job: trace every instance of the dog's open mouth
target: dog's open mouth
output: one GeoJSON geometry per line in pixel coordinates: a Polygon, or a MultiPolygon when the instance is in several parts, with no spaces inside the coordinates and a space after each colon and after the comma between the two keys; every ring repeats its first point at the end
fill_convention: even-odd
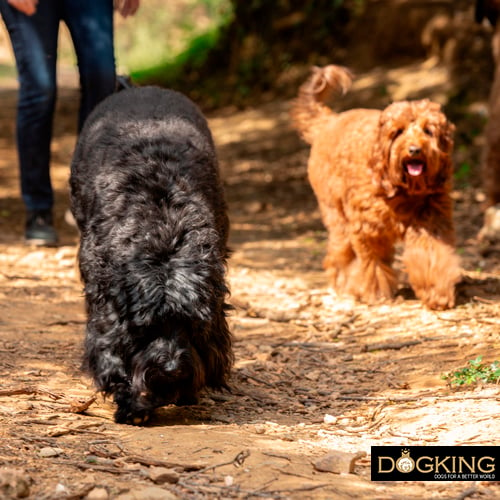
{"type": "Polygon", "coordinates": [[[424,161],[420,159],[411,159],[404,162],[404,166],[406,171],[410,176],[417,177],[423,174],[425,170],[426,165],[424,161]]]}

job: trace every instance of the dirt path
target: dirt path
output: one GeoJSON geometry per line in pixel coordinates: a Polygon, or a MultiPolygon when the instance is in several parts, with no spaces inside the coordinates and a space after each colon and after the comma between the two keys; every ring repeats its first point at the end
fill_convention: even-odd
{"type": "MultiPolygon", "coordinates": [[[[63,242],[57,249],[30,249],[21,243],[23,213],[18,193],[16,160],[12,142],[15,88],[0,89],[0,466],[18,470],[12,482],[29,485],[29,498],[183,498],[399,499],[500,498],[500,483],[445,482],[370,483],[370,446],[375,445],[500,445],[500,390],[495,384],[452,392],[440,377],[481,354],[487,362],[500,358],[500,264],[498,253],[482,253],[474,238],[481,223],[480,190],[471,184],[456,191],[456,218],[465,275],[459,294],[459,306],[448,312],[431,312],[422,308],[405,287],[395,303],[370,307],[335,298],[320,267],[326,239],[305,173],[307,149],[288,126],[287,103],[274,103],[244,112],[221,111],[210,118],[226,184],[232,222],[230,276],[234,312],[230,320],[237,342],[232,394],[207,395],[196,408],[161,408],[149,427],[137,428],[113,423],[113,405],[99,397],[92,404],[93,388],[79,370],[84,323],[83,301],[75,264],[77,233],[62,222],[67,203],[68,166],[74,142],[75,90],[63,88],[56,127],[53,176],[57,192],[57,223],[63,242]],[[332,450],[367,454],[357,460],[353,474],[318,473],[312,464],[332,450]],[[175,470],[172,484],[154,484],[155,465],[175,470]]],[[[377,75],[367,75],[352,96],[375,104],[374,91],[366,98],[366,89],[377,88],[377,75]]],[[[437,68],[432,86],[438,94],[445,79],[437,68]]],[[[421,82],[411,68],[401,72],[410,80],[421,82]]],[[[7,478],[0,468],[0,483],[7,478]]]]}

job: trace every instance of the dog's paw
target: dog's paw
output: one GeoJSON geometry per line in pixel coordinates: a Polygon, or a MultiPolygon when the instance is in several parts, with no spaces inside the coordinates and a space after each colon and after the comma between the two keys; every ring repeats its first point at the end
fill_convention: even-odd
{"type": "Polygon", "coordinates": [[[138,425],[138,426],[146,424],[149,420],[153,412],[152,410],[133,410],[129,407],[118,407],[114,415],[114,418],[116,423],[132,425],[138,425]]]}
{"type": "Polygon", "coordinates": [[[374,304],[382,303],[393,298],[397,287],[397,281],[396,274],[390,266],[381,261],[373,259],[371,260],[358,261],[356,265],[352,267],[351,273],[348,277],[347,284],[344,291],[363,303],[374,304]]]}
{"type": "Polygon", "coordinates": [[[442,289],[435,287],[419,290],[414,290],[417,296],[427,308],[434,310],[444,310],[452,308],[455,306],[455,288],[451,286],[446,289],[442,289]]]}
{"type": "MultiPolygon", "coordinates": [[[[456,285],[460,280],[461,276],[461,272],[458,265],[451,265],[438,268],[434,268],[426,273],[419,275],[415,273],[410,277],[410,283],[416,295],[427,308],[434,310],[442,310],[454,308],[456,299],[456,285]]],[[[450,255],[450,262],[457,259],[455,255],[450,255]]]]}

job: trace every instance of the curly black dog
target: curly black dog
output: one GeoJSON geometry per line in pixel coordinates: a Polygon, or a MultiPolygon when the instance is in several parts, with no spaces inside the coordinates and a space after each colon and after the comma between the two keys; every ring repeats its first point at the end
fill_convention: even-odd
{"type": "Polygon", "coordinates": [[[80,231],[79,266],[85,292],[87,321],[83,367],[93,376],[97,389],[113,397],[117,405],[115,420],[120,423],[143,424],[156,408],[168,404],[194,404],[202,388],[226,389],[233,361],[232,338],[226,320],[228,287],[225,280],[229,221],[213,141],[206,120],[196,106],[179,92],[153,87],[126,89],[107,98],[90,115],[79,138],[71,167],[71,208],[80,231]]]}

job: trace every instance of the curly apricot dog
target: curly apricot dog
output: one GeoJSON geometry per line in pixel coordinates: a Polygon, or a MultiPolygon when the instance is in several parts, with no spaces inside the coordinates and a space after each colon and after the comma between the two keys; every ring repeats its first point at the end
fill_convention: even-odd
{"type": "Polygon", "coordinates": [[[432,309],[445,309],[455,306],[455,286],[461,275],[459,260],[454,251],[455,234],[452,219],[452,201],[450,197],[452,170],[453,125],[447,121],[438,104],[425,100],[395,102],[382,111],[371,109],[354,109],[339,113],[334,112],[323,103],[335,92],[345,92],[352,83],[351,73],[344,68],[332,65],[323,68],[313,67],[313,74],[301,87],[292,109],[292,118],[296,128],[311,146],[308,168],[309,179],[318,201],[323,221],[328,231],[328,247],[324,265],[337,292],[348,294],[369,303],[392,297],[397,287],[397,278],[392,266],[395,255],[395,243],[404,241],[403,263],[413,290],[426,306],[432,309]]]}
{"type": "Polygon", "coordinates": [[[87,315],[84,367],[93,376],[97,389],[113,396],[117,406],[115,420],[120,423],[141,424],[147,420],[155,408],[167,404],[189,404],[195,402],[200,391],[206,386],[218,389],[226,387],[233,361],[232,340],[225,316],[228,290],[225,279],[229,222],[213,141],[205,118],[190,100],[177,92],[151,87],[126,89],[105,99],[90,115],[79,138],[72,164],[70,181],[72,210],[81,233],[79,256],[80,271],[85,287],[87,315]]]}

